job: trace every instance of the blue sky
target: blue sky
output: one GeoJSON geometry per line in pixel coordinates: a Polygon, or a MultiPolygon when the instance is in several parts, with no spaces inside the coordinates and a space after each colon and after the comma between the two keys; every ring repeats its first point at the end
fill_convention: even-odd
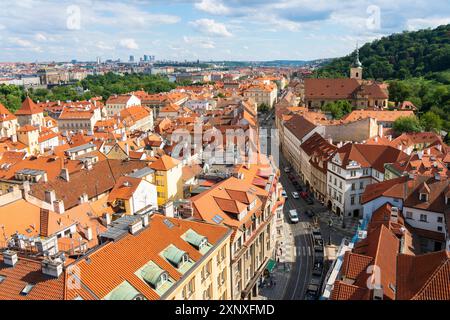
{"type": "Polygon", "coordinates": [[[0,61],[43,61],[94,60],[98,55],[104,59],[127,59],[131,54],[139,58],[145,54],[154,55],[159,59],[180,60],[268,60],[281,59],[304,60],[343,56],[354,50],[357,41],[361,44],[392,33],[431,27],[450,23],[450,0],[371,0],[281,0],[277,1],[263,0],[104,0],[0,0],[0,61]]]}

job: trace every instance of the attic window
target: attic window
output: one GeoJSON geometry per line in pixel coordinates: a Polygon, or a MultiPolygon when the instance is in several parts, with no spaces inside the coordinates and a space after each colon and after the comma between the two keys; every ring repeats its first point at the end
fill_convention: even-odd
{"type": "Polygon", "coordinates": [[[189,257],[187,253],[186,252],[179,249],[173,245],[171,245],[167,248],[166,248],[162,254],[166,260],[168,260],[171,264],[177,268],[179,268],[185,263],[189,261],[189,257]]]}
{"type": "Polygon", "coordinates": [[[0,275],[0,285],[6,278],[6,276],[0,275]]]}
{"type": "Polygon", "coordinates": [[[420,201],[424,201],[424,202],[428,201],[428,194],[424,193],[420,193],[420,201]]]}
{"type": "Polygon", "coordinates": [[[26,296],[30,293],[33,288],[34,288],[35,284],[33,284],[27,283],[25,287],[24,287],[20,293],[20,295],[25,296],[26,296]]]}
{"type": "Polygon", "coordinates": [[[150,284],[153,288],[157,289],[168,280],[168,272],[162,269],[158,266],[156,264],[152,263],[146,267],[141,271],[142,277],[146,283],[150,284]]]}

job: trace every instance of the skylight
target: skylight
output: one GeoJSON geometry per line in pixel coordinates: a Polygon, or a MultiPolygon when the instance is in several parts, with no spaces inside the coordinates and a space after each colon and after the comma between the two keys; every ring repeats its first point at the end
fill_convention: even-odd
{"type": "Polygon", "coordinates": [[[22,290],[20,293],[21,295],[26,296],[30,293],[33,288],[34,288],[35,284],[32,284],[28,283],[22,290]]]}
{"type": "Polygon", "coordinates": [[[212,219],[215,223],[220,224],[224,219],[219,215],[215,215],[212,219]]]}
{"type": "Polygon", "coordinates": [[[166,219],[164,219],[163,223],[170,229],[171,229],[175,226],[174,225],[170,220],[166,219]]]}

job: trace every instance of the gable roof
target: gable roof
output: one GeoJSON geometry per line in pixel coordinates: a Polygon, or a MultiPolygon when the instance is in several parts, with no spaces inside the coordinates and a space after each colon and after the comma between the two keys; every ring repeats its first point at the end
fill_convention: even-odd
{"type": "Polygon", "coordinates": [[[339,157],[343,167],[348,165],[351,161],[355,161],[363,167],[370,167],[375,169],[380,172],[384,173],[385,170],[384,165],[387,163],[393,163],[408,156],[407,154],[391,146],[379,145],[372,145],[348,143],[338,149],[336,153],[339,157]]]}
{"type": "Polygon", "coordinates": [[[398,256],[397,263],[397,300],[450,300],[450,251],[439,251],[417,256],[402,254],[398,256]]]}
{"type": "Polygon", "coordinates": [[[0,104],[0,122],[9,121],[16,119],[17,119],[15,115],[13,115],[1,102],[0,104]]]}
{"type": "Polygon", "coordinates": [[[44,112],[43,111],[40,107],[33,102],[31,98],[27,97],[26,98],[23,102],[20,109],[15,113],[16,117],[18,114],[19,116],[26,115],[30,115],[40,113],[44,112]]]}
{"type": "MultiPolygon", "coordinates": [[[[191,230],[200,235],[205,236],[210,244],[214,246],[219,244],[230,235],[230,231],[227,227],[193,221],[170,218],[160,215],[152,215],[149,219],[149,225],[140,232],[134,235],[128,234],[118,240],[104,244],[96,250],[88,254],[89,262],[83,257],[74,263],[79,268],[82,275],[83,289],[85,295],[92,299],[94,293],[97,298],[102,299],[121,284],[125,280],[149,300],[161,299],[161,295],[143,280],[137,276],[136,272],[151,261],[161,269],[167,272],[174,281],[183,280],[183,274],[160,254],[167,248],[170,244],[187,253],[194,262],[193,268],[197,267],[196,263],[200,261],[205,255],[187,241],[183,240],[182,236],[191,230]],[[168,224],[174,226],[169,228],[168,224]]],[[[80,292],[68,290],[66,298],[72,299],[80,292]]]]}
{"type": "Polygon", "coordinates": [[[70,180],[69,182],[59,177],[54,180],[43,183],[35,184],[31,186],[31,194],[36,197],[43,200],[45,199],[45,190],[54,190],[56,194],[57,199],[63,200],[66,209],[76,206],[79,202],[79,198],[82,194],[86,193],[90,199],[109,191],[113,188],[117,180],[122,176],[131,172],[135,169],[141,169],[148,166],[145,161],[133,161],[135,160],[126,161],[111,159],[107,159],[94,164],[92,170],[81,170],[70,175],[70,180]]]}
{"type": "Polygon", "coordinates": [[[294,114],[291,119],[286,122],[284,127],[294,134],[299,140],[301,140],[310,132],[317,127],[316,126],[316,125],[311,122],[304,117],[296,114],[294,114]]]}
{"type": "Polygon", "coordinates": [[[150,164],[150,168],[156,171],[168,171],[173,168],[177,166],[180,162],[180,161],[167,155],[163,155],[157,160],[150,164]]]}
{"type": "Polygon", "coordinates": [[[4,281],[0,282],[0,300],[63,300],[64,296],[64,274],[57,278],[54,278],[43,274],[41,270],[41,262],[38,260],[33,260],[20,257],[14,268],[4,264],[3,256],[0,254],[0,274],[6,277],[4,281]],[[20,295],[21,292],[27,284],[34,284],[34,286],[30,292],[26,295],[20,295]]]}
{"type": "Polygon", "coordinates": [[[142,180],[142,179],[138,178],[134,178],[129,176],[121,176],[117,181],[110,193],[108,197],[108,201],[113,201],[117,199],[129,199],[131,198],[138,187],[142,180]]]}

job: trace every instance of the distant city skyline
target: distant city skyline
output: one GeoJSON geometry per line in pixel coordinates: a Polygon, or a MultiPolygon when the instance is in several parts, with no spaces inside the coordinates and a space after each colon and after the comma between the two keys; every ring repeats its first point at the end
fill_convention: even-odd
{"type": "Polygon", "coordinates": [[[280,0],[276,2],[265,0],[176,0],[171,1],[153,0],[110,1],[92,0],[26,0],[22,1],[2,0],[0,4],[0,62],[71,61],[95,61],[98,56],[104,61],[109,59],[127,61],[132,54],[137,62],[143,55],[155,55],[157,60],[193,61],[226,60],[251,61],[284,60],[311,60],[343,56],[354,50],[356,42],[362,44],[393,33],[424,28],[433,28],[439,25],[450,23],[450,8],[447,1],[441,0],[431,2],[422,0],[412,2],[404,0],[394,1],[379,0],[369,1],[280,0]]]}

